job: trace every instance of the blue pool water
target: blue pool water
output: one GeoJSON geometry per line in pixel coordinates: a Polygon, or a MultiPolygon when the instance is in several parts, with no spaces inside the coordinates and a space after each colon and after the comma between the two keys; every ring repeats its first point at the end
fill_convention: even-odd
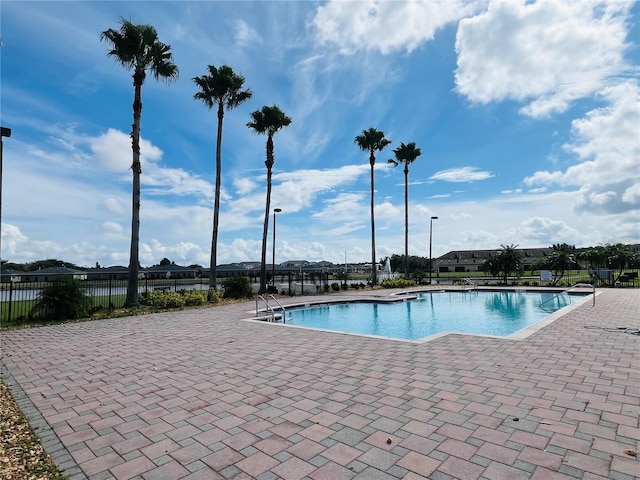
{"type": "Polygon", "coordinates": [[[319,305],[286,310],[285,324],[344,332],[413,340],[444,332],[451,332],[506,336],[540,321],[555,311],[568,305],[583,297],[552,292],[493,291],[472,291],[462,292],[430,292],[417,294],[418,299],[394,303],[379,303],[357,302],[319,305]]]}

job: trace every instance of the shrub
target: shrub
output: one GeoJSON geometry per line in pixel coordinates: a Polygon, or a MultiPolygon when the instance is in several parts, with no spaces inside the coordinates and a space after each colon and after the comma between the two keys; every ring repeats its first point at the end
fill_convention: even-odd
{"type": "Polygon", "coordinates": [[[381,282],[380,286],[383,288],[402,288],[416,285],[414,281],[398,278],[400,279],[387,279],[381,282]]]}
{"type": "Polygon", "coordinates": [[[194,290],[182,290],[180,293],[182,294],[185,300],[185,306],[199,306],[207,304],[208,300],[208,296],[205,292],[194,290]]]}
{"type": "Polygon", "coordinates": [[[331,289],[334,291],[339,291],[340,289],[340,284],[336,282],[335,282],[331,284],[331,289]]]}
{"type": "Polygon", "coordinates": [[[253,293],[248,278],[243,276],[238,276],[227,279],[224,283],[224,298],[238,299],[249,298],[253,298],[253,293]]]}
{"type": "Polygon", "coordinates": [[[68,277],[55,281],[54,283],[43,288],[39,294],[29,315],[29,319],[38,321],[49,320],[60,320],[75,319],[87,317],[92,304],[92,300],[88,295],[86,289],[81,281],[68,277]]]}
{"type": "Polygon", "coordinates": [[[217,291],[212,288],[210,288],[207,294],[207,300],[209,303],[213,303],[215,304],[219,303],[222,299],[222,295],[217,291]]]}
{"type": "Polygon", "coordinates": [[[145,292],[139,296],[141,305],[160,309],[171,308],[180,308],[184,307],[186,302],[185,298],[186,297],[179,292],[167,291],[151,291],[149,292],[145,292]]]}

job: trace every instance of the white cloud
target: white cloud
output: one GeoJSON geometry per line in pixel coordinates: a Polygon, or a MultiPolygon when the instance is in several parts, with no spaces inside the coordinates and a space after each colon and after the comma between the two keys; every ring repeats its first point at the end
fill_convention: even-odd
{"type": "Polygon", "coordinates": [[[605,88],[600,97],[607,102],[607,106],[590,111],[583,118],[572,121],[574,141],[564,146],[566,150],[575,154],[581,162],[568,168],[564,171],[539,171],[524,180],[525,184],[531,186],[535,185],[548,186],[554,184],[579,187],[580,197],[576,204],[576,211],[593,211],[603,213],[609,213],[636,210],[640,207],[640,197],[634,193],[638,191],[640,183],[640,138],[638,131],[640,124],[640,89],[637,83],[630,81],[605,88]]]}
{"type": "Polygon", "coordinates": [[[433,39],[437,30],[473,12],[479,2],[467,2],[455,0],[441,0],[421,1],[413,0],[398,2],[371,0],[354,2],[338,1],[334,0],[318,7],[313,23],[319,42],[323,44],[336,44],[341,53],[352,54],[361,51],[378,51],[383,54],[399,51],[411,52],[424,43],[433,39]]]}
{"type": "Polygon", "coordinates": [[[106,221],[102,223],[100,230],[103,233],[107,235],[112,235],[119,236],[124,233],[124,229],[119,223],[111,221],[106,221]]]}
{"type": "Polygon", "coordinates": [[[125,207],[122,204],[117,198],[112,197],[108,197],[103,200],[101,205],[109,212],[113,214],[120,215],[124,214],[126,211],[125,207]]]}
{"type": "Polygon", "coordinates": [[[508,230],[507,235],[516,238],[522,238],[534,244],[539,244],[550,239],[555,239],[553,243],[562,243],[575,244],[580,238],[579,232],[569,226],[563,221],[540,217],[534,217],[521,222],[519,226],[513,230],[508,230]]]}
{"type": "Polygon", "coordinates": [[[243,20],[238,20],[235,24],[236,29],[234,37],[236,42],[242,47],[252,44],[262,44],[263,40],[257,31],[251,27],[243,20]]]}
{"type": "Polygon", "coordinates": [[[475,167],[462,167],[460,168],[454,168],[440,171],[428,178],[431,180],[439,180],[451,182],[469,182],[486,180],[494,176],[491,172],[481,171],[475,167]]]}
{"type": "Polygon", "coordinates": [[[564,112],[575,99],[587,97],[600,90],[612,78],[627,72],[629,68],[624,59],[628,15],[633,2],[618,0],[569,1],[543,0],[534,1],[491,1],[488,9],[479,15],[460,20],[456,42],[458,65],[455,75],[457,91],[474,102],[482,104],[508,99],[530,102],[521,110],[523,114],[534,117],[543,117],[555,112],[564,112]]]}
{"type": "Polygon", "coordinates": [[[245,195],[252,192],[257,186],[256,182],[252,179],[244,177],[242,178],[235,179],[233,183],[236,188],[236,193],[239,195],[245,195]]]}
{"type": "MultiPolygon", "coordinates": [[[[213,199],[213,186],[208,182],[182,169],[164,167],[161,163],[163,153],[161,149],[142,137],[140,143],[140,158],[142,169],[141,184],[146,193],[156,195],[192,195],[203,196],[206,200],[213,199]]],[[[96,137],[88,138],[91,150],[100,164],[109,171],[123,173],[130,170],[132,159],[130,135],[110,127],[106,132],[96,137]]]]}

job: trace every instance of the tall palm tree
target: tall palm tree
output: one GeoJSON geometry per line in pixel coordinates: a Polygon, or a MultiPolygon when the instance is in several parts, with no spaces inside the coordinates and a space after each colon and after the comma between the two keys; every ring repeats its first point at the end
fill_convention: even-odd
{"type": "Polygon", "coordinates": [[[226,65],[217,68],[212,65],[208,65],[208,74],[193,78],[194,83],[201,89],[194,95],[194,99],[202,100],[205,105],[210,109],[217,105],[217,114],[218,120],[216,150],[216,169],[215,192],[213,223],[210,264],[209,286],[215,290],[217,286],[216,272],[217,258],[217,244],[220,204],[221,180],[221,159],[222,129],[225,107],[231,110],[248,100],[252,97],[252,92],[248,89],[243,89],[245,78],[235,73],[232,68],[226,65]]]}
{"type": "Polygon", "coordinates": [[[377,280],[375,249],[375,230],[374,207],[374,177],[375,151],[381,151],[392,142],[384,137],[384,132],[371,127],[368,130],[363,130],[361,135],[356,136],[354,141],[362,151],[369,152],[369,160],[371,168],[370,176],[371,190],[371,203],[370,207],[371,225],[372,261],[372,286],[376,286],[377,280]]]}
{"type": "Polygon", "coordinates": [[[271,107],[265,106],[260,110],[254,111],[251,115],[252,121],[247,123],[247,126],[258,134],[267,134],[266,150],[267,184],[266,205],[265,210],[262,243],[260,284],[259,293],[266,293],[266,254],[268,227],[270,207],[272,168],[275,162],[274,153],[273,138],[274,134],[291,123],[293,120],[283,113],[277,105],[271,107]]]}
{"type": "Polygon", "coordinates": [[[393,150],[396,158],[387,161],[397,167],[400,164],[404,164],[405,188],[405,266],[405,279],[409,280],[408,245],[408,183],[409,165],[415,161],[421,154],[420,148],[416,148],[416,144],[412,142],[406,145],[403,143],[397,148],[393,150]]]}
{"type": "Polygon", "coordinates": [[[128,284],[125,305],[129,306],[138,305],[139,236],[140,220],[140,176],[142,172],[140,158],[140,122],[142,109],[141,94],[141,88],[145,80],[147,71],[151,72],[155,79],[169,81],[176,79],[178,75],[178,68],[173,62],[173,54],[170,50],[170,46],[159,41],[157,31],[153,26],[145,24],[135,24],[121,17],[119,30],[109,29],[101,33],[101,39],[111,48],[106,54],[128,70],[133,70],[134,99],[133,108],[133,122],[131,135],[133,158],[131,169],[133,175],[132,198],[132,220],[130,254],[130,259],[128,271],[128,284]]]}

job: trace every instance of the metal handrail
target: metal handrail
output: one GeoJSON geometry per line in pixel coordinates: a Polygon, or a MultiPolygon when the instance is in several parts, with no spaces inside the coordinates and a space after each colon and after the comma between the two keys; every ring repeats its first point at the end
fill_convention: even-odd
{"type": "MultiPolygon", "coordinates": [[[[271,313],[271,321],[275,323],[275,316],[276,312],[270,304],[267,299],[266,299],[261,295],[256,295],[256,316],[258,316],[258,299],[262,300],[266,307],[267,311],[271,313]]],[[[285,322],[284,317],[285,309],[275,297],[271,294],[268,296],[273,299],[283,312],[282,319],[283,323],[285,322]]]]}
{"type": "MultiPolygon", "coordinates": [[[[282,318],[281,316],[282,322],[283,323],[285,323],[285,308],[277,299],[273,294],[269,294],[269,297],[278,305],[282,312],[282,318]]],[[[275,311],[274,314],[275,316],[275,311]]]]}
{"type": "Polygon", "coordinates": [[[563,290],[552,297],[542,302],[539,306],[540,308],[546,303],[556,298],[560,295],[566,293],[575,288],[592,288],[593,300],[592,306],[595,306],[596,290],[594,285],[586,283],[577,283],[563,290]]]}
{"type": "Polygon", "coordinates": [[[463,284],[464,283],[466,283],[472,286],[474,290],[477,290],[478,288],[478,283],[473,280],[469,278],[466,277],[462,279],[463,284]]]}

